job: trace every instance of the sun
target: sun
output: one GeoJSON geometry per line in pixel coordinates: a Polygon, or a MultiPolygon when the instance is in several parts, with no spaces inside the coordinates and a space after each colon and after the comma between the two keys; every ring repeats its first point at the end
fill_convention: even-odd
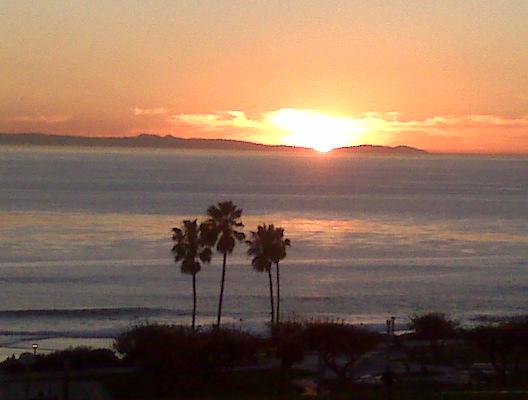
{"type": "Polygon", "coordinates": [[[331,116],[316,110],[312,110],[288,108],[284,108],[276,111],[270,117],[270,123],[272,127],[283,132],[282,141],[289,145],[312,148],[320,152],[328,152],[336,148],[358,144],[358,140],[362,134],[366,133],[366,127],[363,121],[348,117],[331,116]]]}

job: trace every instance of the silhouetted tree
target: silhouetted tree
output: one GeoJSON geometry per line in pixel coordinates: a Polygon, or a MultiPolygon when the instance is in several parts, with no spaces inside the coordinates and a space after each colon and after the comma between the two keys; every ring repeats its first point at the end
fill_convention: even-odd
{"type": "Polygon", "coordinates": [[[181,273],[192,275],[193,301],[192,325],[193,332],[195,328],[197,298],[196,293],[196,275],[201,269],[201,262],[208,263],[211,261],[211,250],[204,242],[201,237],[201,231],[196,220],[184,220],[180,228],[172,228],[174,245],[172,249],[176,263],[181,262],[181,273]]]}
{"type": "Polygon", "coordinates": [[[246,242],[249,246],[248,255],[253,257],[252,264],[255,269],[260,272],[266,271],[268,273],[270,292],[270,296],[272,325],[279,322],[280,302],[280,274],[279,265],[280,261],[286,257],[286,247],[291,245],[289,239],[284,239],[284,229],[271,225],[259,225],[256,232],[251,232],[252,239],[246,242]],[[272,273],[271,275],[272,264],[276,264],[277,299],[276,312],[274,308],[273,290],[272,273]]]}
{"type": "Polygon", "coordinates": [[[369,351],[384,339],[382,335],[367,330],[363,328],[341,323],[327,322],[306,323],[303,334],[306,348],[317,351],[323,365],[335,373],[339,379],[344,381],[349,375],[354,365],[360,356],[369,351]]]}
{"type": "Polygon", "coordinates": [[[470,330],[466,334],[467,340],[486,352],[492,365],[499,377],[502,384],[506,384],[506,377],[508,373],[518,372],[520,359],[528,354],[528,319],[506,322],[496,325],[490,325],[478,326],[470,330]]]}
{"type": "Polygon", "coordinates": [[[445,339],[452,337],[456,334],[459,324],[448,316],[446,314],[433,312],[420,315],[413,315],[409,324],[409,328],[414,330],[416,337],[427,340],[429,340],[431,356],[437,360],[443,356],[443,346],[445,339]]]}
{"type": "Polygon", "coordinates": [[[274,230],[273,225],[259,225],[256,231],[251,231],[251,239],[246,242],[249,247],[247,251],[248,255],[253,257],[251,262],[254,269],[258,272],[267,272],[268,275],[271,311],[271,325],[273,326],[275,319],[275,313],[273,290],[273,283],[271,271],[273,253],[274,249],[274,230]]]}
{"type": "Polygon", "coordinates": [[[304,323],[291,320],[275,326],[272,338],[276,348],[276,356],[281,362],[281,368],[284,370],[289,370],[296,363],[301,362],[304,358],[305,345],[303,336],[305,327],[304,323]]]}
{"type": "Polygon", "coordinates": [[[433,312],[421,315],[412,315],[410,325],[409,323],[409,328],[414,330],[417,337],[430,340],[443,339],[453,335],[458,327],[458,323],[445,314],[433,312]]]}
{"type": "MultiPolygon", "coordinates": [[[[284,228],[278,227],[273,229],[273,241],[272,262],[274,262],[276,266],[277,297],[276,314],[276,323],[279,324],[280,320],[280,269],[279,265],[280,261],[286,257],[287,253],[286,248],[291,245],[290,239],[284,238],[284,228]]],[[[273,228],[273,225],[270,226],[273,228]]]]}
{"type": "Polygon", "coordinates": [[[238,230],[244,227],[241,221],[242,209],[238,208],[232,201],[225,201],[209,207],[207,211],[208,218],[201,228],[203,237],[206,243],[210,246],[216,245],[217,251],[223,255],[223,260],[221,282],[216,328],[220,328],[221,320],[223,296],[224,291],[227,255],[233,252],[237,241],[242,242],[245,238],[244,233],[238,230]]]}

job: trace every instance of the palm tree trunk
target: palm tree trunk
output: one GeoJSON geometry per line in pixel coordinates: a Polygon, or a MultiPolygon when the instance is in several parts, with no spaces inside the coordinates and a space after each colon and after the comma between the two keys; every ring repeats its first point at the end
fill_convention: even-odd
{"type": "Polygon", "coordinates": [[[268,271],[269,282],[270,294],[271,315],[271,326],[273,327],[275,319],[274,308],[274,304],[273,287],[273,283],[271,271],[271,268],[269,268],[268,271]]]}
{"type": "Polygon", "coordinates": [[[224,288],[225,281],[226,265],[227,253],[223,253],[223,262],[222,271],[221,284],[219,301],[218,308],[217,320],[216,329],[220,328],[221,321],[222,307],[224,288]]]}
{"type": "Polygon", "coordinates": [[[280,319],[280,277],[279,262],[277,262],[276,265],[276,276],[277,288],[276,286],[277,296],[276,315],[276,324],[279,325],[280,319]]]}
{"type": "Polygon", "coordinates": [[[196,290],[196,273],[192,274],[193,297],[193,303],[192,322],[192,330],[194,333],[195,329],[196,311],[197,300],[196,291],[196,290]]]}

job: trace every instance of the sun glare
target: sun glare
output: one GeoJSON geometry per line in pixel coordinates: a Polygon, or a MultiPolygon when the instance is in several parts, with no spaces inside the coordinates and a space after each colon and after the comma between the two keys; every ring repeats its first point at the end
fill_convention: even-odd
{"type": "Polygon", "coordinates": [[[272,115],[270,119],[271,125],[275,128],[284,131],[285,133],[282,139],[286,144],[311,148],[321,152],[327,152],[337,148],[357,144],[358,140],[362,134],[366,133],[367,129],[362,121],[347,117],[341,117],[333,116],[314,110],[290,109],[280,109],[272,115]]]}

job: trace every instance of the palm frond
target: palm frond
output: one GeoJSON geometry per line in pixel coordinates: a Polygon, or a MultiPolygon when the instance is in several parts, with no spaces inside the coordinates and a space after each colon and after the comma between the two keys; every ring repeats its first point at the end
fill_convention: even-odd
{"type": "Polygon", "coordinates": [[[236,241],[241,242],[245,239],[244,233],[236,229],[245,227],[240,219],[242,215],[242,209],[238,208],[231,200],[220,202],[207,208],[208,219],[200,229],[201,233],[202,241],[209,246],[215,246],[217,250],[222,253],[231,253],[235,247],[236,241]]]}
{"type": "Polygon", "coordinates": [[[211,248],[207,247],[206,247],[199,253],[199,257],[201,261],[205,263],[209,263],[211,261],[212,257],[212,252],[211,248]]]}
{"type": "Polygon", "coordinates": [[[271,267],[271,263],[269,259],[262,255],[261,255],[254,257],[252,260],[252,265],[254,269],[258,272],[263,272],[268,271],[271,267]]]}
{"type": "Polygon", "coordinates": [[[223,233],[222,233],[219,239],[218,240],[217,245],[216,247],[219,252],[224,253],[230,253],[234,250],[235,244],[235,240],[233,236],[227,235],[223,233]]]}
{"type": "Polygon", "coordinates": [[[237,231],[233,231],[233,235],[237,241],[241,242],[244,241],[245,237],[245,234],[243,232],[237,231]]]}
{"type": "Polygon", "coordinates": [[[218,207],[214,206],[209,206],[207,210],[207,215],[212,219],[217,220],[221,218],[222,214],[221,210],[218,207]]]}
{"type": "Polygon", "coordinates": [[[195,259],[199,258],[203,262],[209,262],[211,258],[211,250],[202,239],[202,224],[198,226],[197,219],[192,220],[183,220],[180,227],[172,228],[174,245],[173,244],[172,250],[176,264],[181,262],[181,271],[184,273],[195,274],[201,270],[201,264],[195,259]]]}
{"type": "Polygon", "coordinates": [[[271,262],[269,263],[276,263],[285,258],[287,254],[286,248],[291,244],[289,239],[284,239],[284,228],[276,227],[272,224],[267,225],[263,224],[258,226],[256,231],[252,231],[250,234],[250,239],[246,241],[248,247],[247,254],[256,258],[265,258],[271,262]]]}
{"type": "Polygon", "coordinates": [[[200,263],[196,261],[190,260],[184,260],[181,265],[181,272],[186,274],[190,274],[192,275],[197,273],[200,271],[201,267],[200,263]]]}

